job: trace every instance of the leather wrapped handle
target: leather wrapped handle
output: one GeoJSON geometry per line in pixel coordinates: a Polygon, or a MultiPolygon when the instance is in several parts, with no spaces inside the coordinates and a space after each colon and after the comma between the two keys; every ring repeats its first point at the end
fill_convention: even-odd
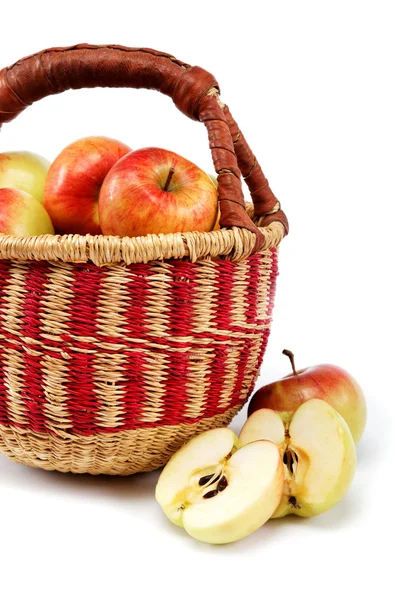
{"type": "Polygon", "coordinates": [[[99,46],[80,44],[70,47],[47,49],[19,60],[15,64],[0,71],[0,125],[13,120],[28,106],[44,97],[72,89],[99,87],[125,87],[154,89],[171,97],[176,106],[189,118],[203,122],[206,126],[215,170],[217,174],[219,199],[221,212],[220,223],[223,227],[245,227],[256,235],[253,252],[257,251],[264,245],[264,237],[247,214],[241,184],[242,173],[252,193],[257,215],[273,213],[271,220],[281,220],[287,232],[287,221],[282,219],[281,211],[276,212],[277,201],[259,167],[253,163],[254,157],[226,106],[219,100],[219,86],[213,75],[200,67],[187,65],[168,54],[145,48],[134,48],[112,45],[99,46]]]}

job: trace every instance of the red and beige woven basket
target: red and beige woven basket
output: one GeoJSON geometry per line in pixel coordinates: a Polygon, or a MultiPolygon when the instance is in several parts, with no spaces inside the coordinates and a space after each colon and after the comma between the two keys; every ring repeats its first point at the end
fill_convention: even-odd
{"type": "Polygon", "coordinates": [[[193,232],[130,238],[106,236],[54,235],[25,238],[0,235],[0,451],[18,462],[45,469],[81,473],[126,475],[158,468],[189,438],[211,427],[226,426],[247,400],[256,380],[269,335],[277,271],[277,247],[287,231],[287,221],[261,169],[226,105],[219,98],[219,87],[213,76],[199,67],[191,67],[166,54],[152,50],[121,47],[80,45],[69,48],[54,48],[26,58],[0,72],[0,126],[16,117],[26,106],[50,94],[83,87],[127,87],[156,89],[170,96],[179,109],[188,116],[205,124],[219,185],[221,229],[208,233],[193,232]],[[253,203],[246,206],[241,187],[242,174],[249,187],[253,203]]]}

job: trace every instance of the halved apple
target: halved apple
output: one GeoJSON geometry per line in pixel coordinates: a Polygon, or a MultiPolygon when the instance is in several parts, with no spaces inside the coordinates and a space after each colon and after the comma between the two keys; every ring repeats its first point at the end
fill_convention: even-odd
{"type": "Polygon", "coordinates": [[[264,440],[255,442],[242,447],[236,435],[229,428],[218,428],[203,433],[189,441],[172,457],[160,475],[156,488],[156,499],[169,519],[177,525],[182,527],[193,537],[204,542],[219,544],[232,542],[243,538],[256,530],[266,522],[278,507],[283,492],[283,465],[277,445],[264,440]]]}
{"type": "Polygon", "coordinates": [[[352,435],[347,424],[338,412],[326,402],[318,399],[311,399],[300,406],[292,417],[288,416],[283,421],[282,414],[269,409],[259,409],[250,416],[242,428],[239,439],[242,444],[252,443],[256,440],[269,440],[275,443],[279,448],[283,462],[285,483],[281,501],[272,518],[282,517],[290,513],[305,517],[316,515],[329,510],[343,498],[354,476],[356,464],[356,452],[352,435]]]}

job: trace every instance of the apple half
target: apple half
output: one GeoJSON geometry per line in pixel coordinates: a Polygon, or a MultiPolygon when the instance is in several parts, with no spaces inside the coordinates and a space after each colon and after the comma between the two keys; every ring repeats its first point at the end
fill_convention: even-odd
{"type": "Polygon", "coordinates": [[[283,465],[279,451],[276,445],[268,441],[256,441],[242,447],[236,435],[229,428],[218,428],[203,433],[192,439],[174,454],[161,473],[156,488],[155,496],[168,518],[175,524],[182,527],[193,537],[201,541],[216,544],[229,543],[243,538],[258,529],[268,520],[278,507],[283,492],[283,465]]]}
{"type": "Polygon", "coordinates": [[[354,441],[348,425],[338,412],[326,402],[318,399],[311,399],[301,405],[293,415],[284,420],[282,414],[269,409],[259,409],[250,416],[241,430],[239,439],[242,444],[254,443],[255,440],[270,440],[278,446],[282,458],[285,482],[283,493],[280,503],[272,518],[282,517],[291,513],[305,517],[313,516],[329,510],[343,498],[354,476],[356,464],[356,454],[354,441]]]}

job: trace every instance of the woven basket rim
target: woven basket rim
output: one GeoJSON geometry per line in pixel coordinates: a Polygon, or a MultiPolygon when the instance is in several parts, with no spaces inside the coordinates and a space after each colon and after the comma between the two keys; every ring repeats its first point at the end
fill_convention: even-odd
{"type": "MultiPolygon", "coordinates": [[[[194,232],[163,234],[152,234],[135,238],[114,236],[69,234],[65,235],[45,235],[26,237],[0,234],[0,260],[35,261],[43,260],[53,262],[93,263],[99,267],[119,263],[147,263],[151,261],[188,258],[192,262],[202,259],[223,256],[227,259],[236,262],[246,258],[250,255],[254,244],[255,235],[244,228],[233,227],[229,229],[222,228],[211,232],[194,232]]],[[[259,227],[265,238],[265,243],[260,252],[277,247],[285,234],[283,224],[274,222],[265,227],[259,227]]]]}

